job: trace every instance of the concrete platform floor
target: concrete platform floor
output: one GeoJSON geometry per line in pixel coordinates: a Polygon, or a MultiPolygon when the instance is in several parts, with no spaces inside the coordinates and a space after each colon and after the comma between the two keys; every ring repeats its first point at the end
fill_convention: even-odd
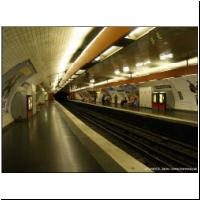
{"type": "Polygon", "coordinates": [[[47,102],[33,118],[28,121],[18,122],[13,123],[2,131],[2,172],[103,172],[103,170],[93,157],[79,141],[69,128],[66,120],[66,116],[56,107],[54,102],[47,102]]]}

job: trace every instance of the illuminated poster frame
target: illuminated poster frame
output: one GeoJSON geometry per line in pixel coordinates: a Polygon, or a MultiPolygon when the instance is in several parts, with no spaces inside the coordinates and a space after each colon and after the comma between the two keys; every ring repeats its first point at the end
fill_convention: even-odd
{"type": "Polygon", "coordinates": [[[33,109],[33,97],[30,95],[31,96],[27,96],[27,110],[30,111],[33,109]]]}

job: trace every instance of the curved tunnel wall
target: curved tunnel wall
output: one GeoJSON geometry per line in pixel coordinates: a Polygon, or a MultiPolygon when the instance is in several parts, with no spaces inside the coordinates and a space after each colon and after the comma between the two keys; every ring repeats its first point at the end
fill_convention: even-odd
{"type": "Polygon", "coordinates": [[[9,112],[8,111],[7,116],[3,116],[5,119],[3,124],[4,126],[10,123],[14,120],[26,119],[27,117],[27,95],[32,95],[33,99],[33,114],[37,113],[36,112],[36,89],[35,85],[27,83],[24,83],[23,86],[16,86],[9,98],[10,98],[9,101],[10,103],[8,108],[9,112]],[[9,118],[8,116],[9,114],[9,118]]]}
{"type": "Polygon", "coordinates": [[[178,78],[170,79],[169,80],[170,84],[172,85],[174,94],[175,102],[175,109],[185,110],[186,107],[188,109],[186,110],[197,111],[198,109],[198,102],[197,79],[197,75],[192,75],[194,76],[187,76],[178,78]],[[190,88],[193,87],[194,85],[194,88],[190,88]]]}
{"type": "MultiPolygon", "coordinates": [[[[13,118],[11,112],[11,106],[13,99],[17,91],[18,93],[21,87],[30,77],[36,73],[36,71],[33,65],[30,60],[26,60],[21,63],[19,63],[11,68],[9,71],[4,74],[3,73],[2,82],[2,86],[3,84],[2,91],[2,103],[3,127],[4,127],[9,124],[13,121],[13,118]]],[[[34,99],[34,92],[35,94],[34,87],[36,86],[27,83],[25,87],[26,92],[27,94],[31,93],[33,96],[33,101],[34,99]],[[31,85],[31,88],[27,88],[28,85],[31,85]]],[[[33,112],[36,112],[36,106],[33,102],[33,112]]]]}
{"type": "Polygon", "coordinates": [[[26,119],[27,114],[26,107],[26,93],[24,92],[16,92],[15,96],[13,98],[11,105],[11,113],[14,120],[26,119]]]}
{"type": "MultiPolygon", "coordinates": [[[[138,84],[139,88],[146,87],[150,87],[152,88],[152,92],[157,91],[164,91],[172,94],[173,98],[171,98],[171,105],[173,105],[173,109],[189,111],[197,111],[198,109],[198,105],[197,98],[198,100],[197,81],[197,75],[187,75],[189,76],[177,77],[178,78],[173,77],[161,80],[157,80],[151,81],[141,84],[138,84]],[[194,87],[194,90],[191,91],[191,83],[194,87]],[[172,88],[167,88],[166,86],[170,86],[172,88]]],[[[150,97],[146,96],[143,97],[144,99],[149,98],[149,100],[151,100],[151,96],[150,95],[148,96],[150,97]]]]}
{"type": "Polygon", "coordinates": [[[25,86],[23,82],[23,86],[18,86],[22,84],[21,83],[17,83],[13,88],[9,96],[8,97],[7,112],[3,112],[3,127],[4,127],[13,122],[14,120],[19,119],[25,119],[27,116],[26,110],[27,108],[26,101],[27,95],[32,95],[33,99],[33,114],[37,113],[36,112],[36,86],[32,84],[26,83],[25,86]]]}

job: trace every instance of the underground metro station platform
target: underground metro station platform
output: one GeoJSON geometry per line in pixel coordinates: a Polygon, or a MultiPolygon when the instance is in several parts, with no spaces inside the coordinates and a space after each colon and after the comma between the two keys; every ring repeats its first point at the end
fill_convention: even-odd
{"type": "Polygon", "coordinates": [[[95,173],[117,172],[168,173],[198,173],[198,27],[2,27],[2,173],[53,172],[72,172],[95,173]]]}

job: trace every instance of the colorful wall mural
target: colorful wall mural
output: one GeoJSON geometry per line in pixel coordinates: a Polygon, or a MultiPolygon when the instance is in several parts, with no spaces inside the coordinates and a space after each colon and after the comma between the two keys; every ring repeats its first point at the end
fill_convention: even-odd
{"type": "Polygon", "coordinates": [[[2,86],[2,111],[6,113],[8,112],[9,105],[11,98],[12,100],[11,96],[12,96],[14,92],[16,87],[21,85],[24,82],[30,77],[34,74],[36,73],[36,71],[33,65],[30,60],[27,60],[23,62],[18,64],[6,73],[3,76],[2,81],[3,79],[2,86]]]}

